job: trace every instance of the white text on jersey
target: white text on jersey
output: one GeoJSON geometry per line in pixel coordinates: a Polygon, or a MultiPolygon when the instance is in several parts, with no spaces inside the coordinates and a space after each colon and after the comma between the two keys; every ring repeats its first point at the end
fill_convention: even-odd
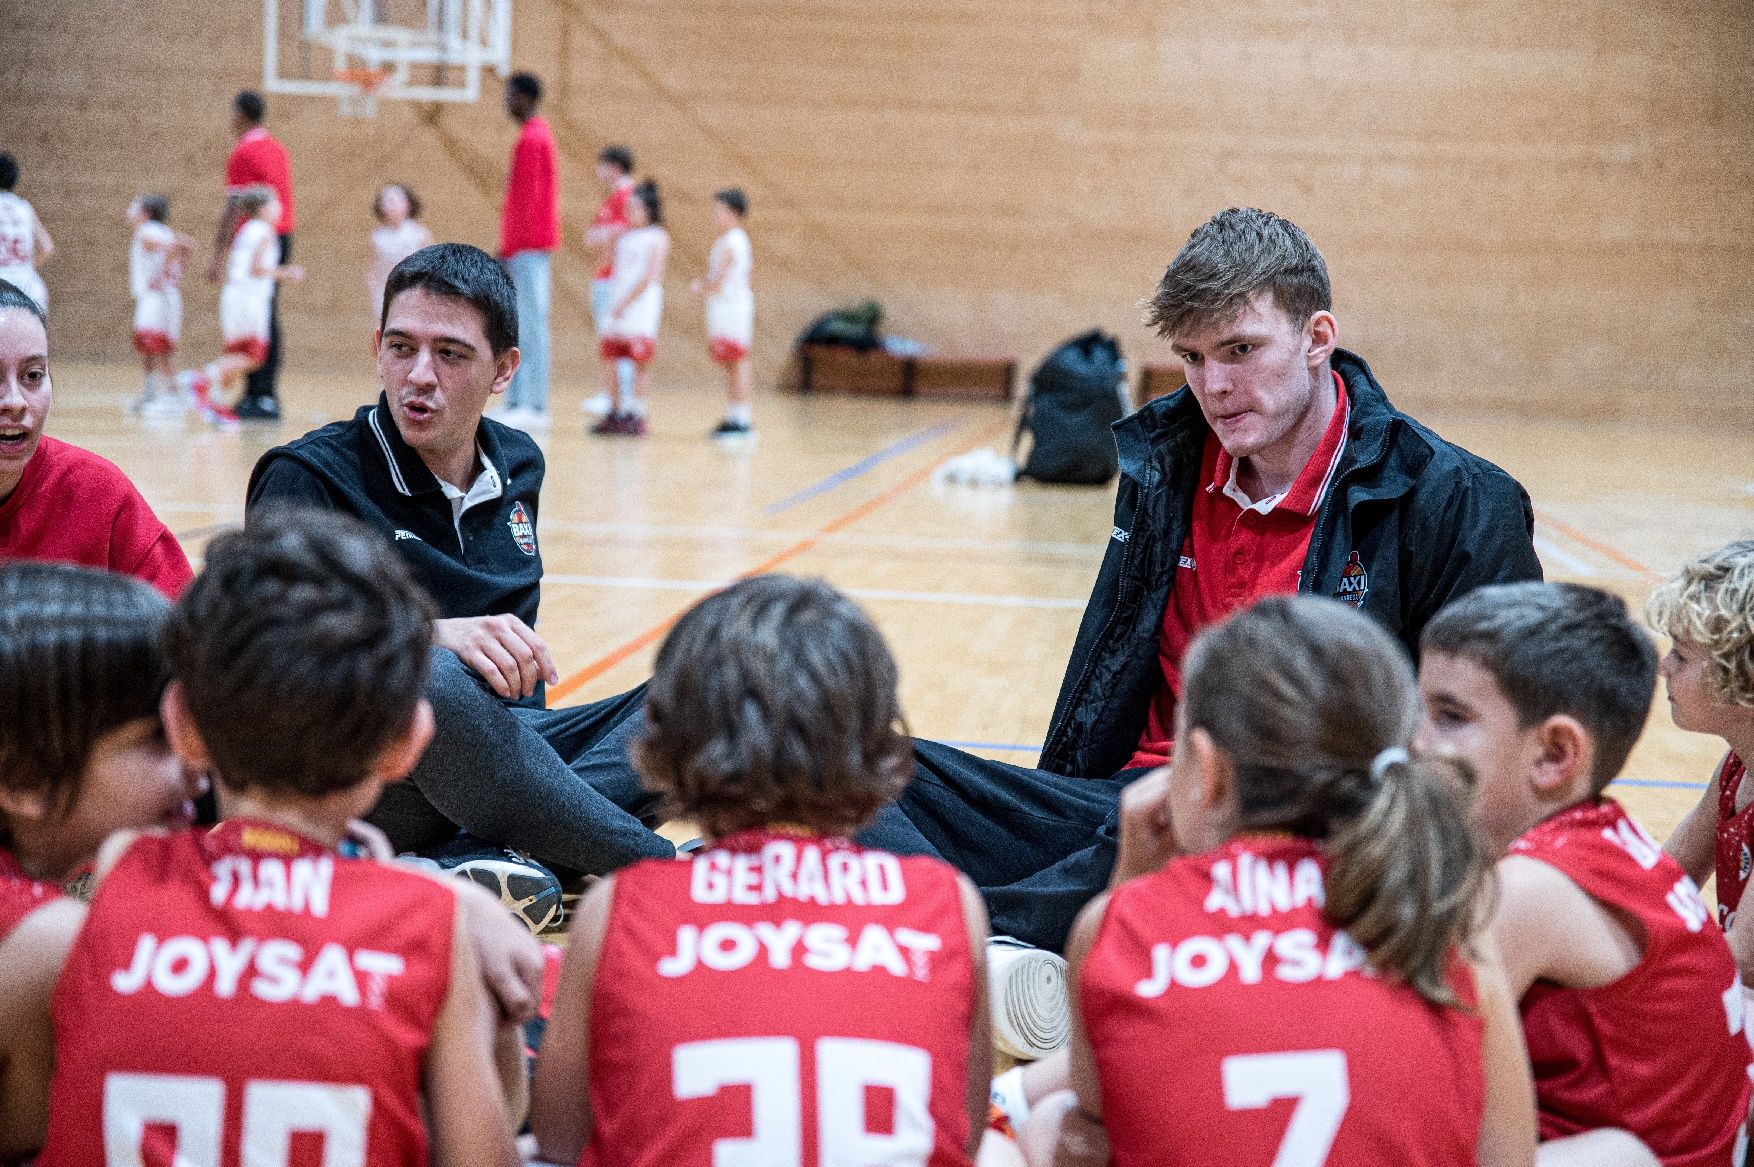
{"type": "Polygon", "coordinates": [[[1233,973],[1241,985],[1259,985],[1268,975],[1281,982],[1296,984],[1337,979],[1354,970],[1369,972],[1365,951],[1344,932],[1335,932],[1325,953],[1321,950],[1319,938],[1312,929],[1299,928],[1278,932],[1261,929],[1245,936],[1231,932],[1222,936],[1195,935],[1176,943],[1161,943],[1151,946],[1152,974],[1135,985],[1136,995],[1148,999],[1162,996],[1172,985],[1196,989],[1215,985],[1233,973]]]}
{"type": "Polygon", "coordinates": [[[1320,865],[1315,859],[1306,857],[1292,864],[1282,860],[1265,860],[1246,850],[1240,850],[1234,864],[1227,858],[1213,863],[1210,873],[1213,884],[1203,907],[1208,913],[1223,912],[1232,918],[1252,915],[1264,917],[1309,905],[1320,907],[1324,904],[1324,882],[1320,865]]]}
{"type": "Polygon", "coordinates": [[[304,947],[288,939],[274,939],[177,936],[160,941],[153,933],[142,933],[139,938],[129,967],[112,972],[109,986],[120,995],[132,995],[148,987],[165,997],[183,998],[210,984],[213,995],[222,1001],[234,998],[242,986],[255,999],[270,1003],[311,1003],[332,1000],[345,1007],[382,1008],[388,980],[404,973],[405,961],[396,954],[366,949],[349,950],[337,943],[326,943],[307,964],[304,947]],[[245,983],[245,973],[256,974],[245,983]]]}
{"type": "Polygon", "coordinates": [[[797,962],[819,972],[863,972],[881,968],[897,977],[929,980],[929,955],[942,949],[941,936],[899,926],[892,931],[878,923],[866,923],[854,943],[846,926],[837,923],[786,921],[746,923],[722,920],[702,927],[688,923],[678,927],[675,952],[660,959],[656,967],[660,976],[675,978],[689,974],[698,967],[727,972],[745,968],[764,953],[769,966],[777,971],[792,967],[796,950],[801,942],[804,952],[797,962]]]}
{"type": "Polygon", "coordinates": [[[328,915],[334,866],[330,856],[296,857],[289,861],[277,856],[226,855],[212,864],[213,882],[210,892],[210,903],[217,908],[229,902],[233,909],[257,911],[270,908],[280,911],[307,913],[320,919],[328,915]]]}
{"type": "Polygon", "coordinates": [[[691,896],[696,904],[767,905],[782,897],[822,905],[888,906],[902,902],[906,895],[899,861],[892,854],[837,849],[826,852],[816,843],[778,839],[766,843],[759,854],[713,850],[696,857],[692,863],[691,896]]]}

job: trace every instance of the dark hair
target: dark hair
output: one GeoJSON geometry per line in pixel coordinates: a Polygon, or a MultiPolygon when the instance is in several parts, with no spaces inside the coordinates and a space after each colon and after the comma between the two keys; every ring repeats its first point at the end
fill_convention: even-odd
{"type": "Polygon", "coordinates": [[[748,210],[748,202],[745,192],[739,187],[729,187],[715,192],[713,198],[724,205],[740,218],[746,217],[748,210]]]}
{"type": "Polygon", "coordinates": [[[464,300],[481,313],[484,332],[493,355],[497,358],[518,344],[518,307],[516,290],[503,266],[480,249],[468,244],[440,243],[421,248],[398,263],[387,278],[379,329],[386,325],[390,306],[399,294],[411,288],[421,288],[431,294],[464,300]]]}
{"type": "Polygon", "coordinates": [[[400,189],[409,205],[408,219],[418,219],[421,211],[421,202],[411,187],[399,182],[383,184],[374,195],[372,209],[374,216],[382,222],[385,218],[382,206],[382,195],[385,189],[392,187],[400,189]]]}
{"type": "Polygon", "coordinates": [[[606,162],[619,168],[623,174],[629,174],[633,171],[635,163],[633,154],[630,148],[624,145],[615,144],[607,146],[600,150],[597,156],[598,162],[606,162]]]}
{"type": "Polygon", "coordinates": [[[27,311],[37,318],[46,331],[47,327],[46,313],[40,305],[20,288],[8,281],[0,278],[0,310],[11,309],[19,309],[27,311]]]}
{"type": "Polygon", "coordinates": [[[826,584],[776,574],[747,579],[698,603],[681,618],[661,646],[646,697],[647,730],[632,752],[647,787],[662,794],[675,813],[691,817],[714,837],[770,823],[796,822],[827,833],[848,833],[862,825],[901,790],[912,773],[912,753],[899,708],[896,665],[880,633],[856,604],[826,584]]]}
{"type": "Polygon", "coordinates": [[[264,98],[258,92],[251,90],[239,91],[233,101],[233,108],[252,124],[260,124],[265,117],[266,105],[264,98]]]}
{"type": "Polygon", "coordinates": [[[647,209],[652,225],[661,225],[663,220],[662,199],[657,183],[653,180],[648,179],[637,184],[631,191],[632,197],[637,198],[647,209]]]}
{"type": "Polygon", "coordinates": [[[255,184],[245,188],[234,196],[240,213],[244,220],[254,218],[272,200],[278,198],[278,193],[273,187],[265,184],[255,184]]]}
{"type": "Polygon", "coordinates": [[[1414,675],[1402,647],[1376,623],[1343,603],[1319,597],[1269,597],[1198,635],[1183,661],[1185,728],[1205,730],[1234,765],[1238,823],[1244,830],[1278,830],[1326,842],[1325,916],[1365,948],[1375,969],[1398,977],[1433,1004],[1454,1002],[1444,975],[1456,945],[1466,943],[1477,921],[1476,903],[1490,865],[1469,823],[1461,782],[1447,764],[1411,761],[1406,751],[1419,721],[1420,705],[1414,675]]]}
{"type": "Polygon", "coordinates": [[[137,201],[142,210],[150,220],[162,223],[168,219],[170,203],[167,197],[161,194],[153,193],[145,193],[138,196],[137,201]]]}
{"type": "Polygon", "coordinates": [[[1216,215],[1194,231],[1167,268],[1153,296],[1147,301],[1144,323],[1169,340],[1192,328],[1231,318],[1260,290],[1271,291],[1275,304],[1300,328],[1315,312],[1331,308],[1330,282],[1322,255],[1302,229],[1273,213],[1253,208],[1231,208],[1216,215]]]}
{"type": "Polygon", "coordinates": [[[10,153],[0,151],[0,190],[11,191],[17,183],[20,173],[17,161],[10,153]]]}
{"type": "Polygon", "coordinates": [[[257,789],[314,798],[359,785],[380,753],[411,726],[428,674],[434,606],[386,540],[350,516],[307,508],[271,507],[250,514],[246,528],[221,535],[206,546],[204,569],[176,604],[165,633],[166,652],[222,785],[235,789],[257,789]]]}
{"type": "Polygon", "coordinates": [[[507,87],[510,92],[527,98],[533,103],[540,102],[542,95],[542,86],[538,77],[532,73],[521,71],[512,74],[507,80],[507,87]]]}
{"type": "Polygon", "coordinates": [[[1490,674],[1526,729],[1560,713],[1576,718],[1595,740],[1595,758],[1591,781],[1592,793],[1599,794],[1622,769],[1646,722],[1655,690],[1657,655],[1651,639],[1617,595],[1579,584],[1527,582],[1482,587],[1443,607],[1422,632],[1421,653],[1438,652],[1468,660],[1490,674]]]}
{"type": "Polygon", "coordinates": [[[155,717],[169,674],[160,639],[171,604],[142,580],[101,570],[58,563],[16,562],[0,567],[0,784],[11,790],[47,792],[55,814],[69,813],[79,796],[83,774],[94,746],[105,734],[140,718],[155,717]]]}

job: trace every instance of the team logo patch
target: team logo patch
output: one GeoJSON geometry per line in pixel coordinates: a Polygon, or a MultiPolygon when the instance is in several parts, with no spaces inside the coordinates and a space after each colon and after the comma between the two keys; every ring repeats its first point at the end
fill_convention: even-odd
{"type": "Polygon", "coordinates": [[[1348,562],[1343,568],[1338,586],[1334,593],[1334,598],[1358,608],[1362,607],[1368,593],[1369,585],[1368,570],[1361,564],[1359,552],[1355,550],[1350,553],[1348,562]]]}
{"type": "Polygon", "coordinates": [[[522,501],[514,504],[508,523],[513,538],[519,548],[525,555],[533,557],[536,553],[536,543],[534,526],[522,501]]]}
{"type": "Polygon", "coordinates": [[[1739,864],[1739,878],[1745,881],[1749,877],[1751,869],[1754,869],[1754,855],[1751,851],[1748,843],[1744,842],[1741,846],[1739,864]]]}

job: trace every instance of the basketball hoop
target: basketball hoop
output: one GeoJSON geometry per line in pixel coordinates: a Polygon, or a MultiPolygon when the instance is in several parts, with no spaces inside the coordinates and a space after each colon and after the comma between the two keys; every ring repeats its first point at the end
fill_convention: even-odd
{"type": "Polygon", "coordinates": [[[333,70],[334,80],[345,87],[338,97],[338,111],[341,116],[349,118],[374,118],[378,111],[378,92],[393,75],[390,68],[343,67],[333,70]]]}

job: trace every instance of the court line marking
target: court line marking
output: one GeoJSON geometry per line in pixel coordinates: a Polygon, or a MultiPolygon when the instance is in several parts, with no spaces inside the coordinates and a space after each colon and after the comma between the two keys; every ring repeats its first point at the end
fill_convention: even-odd
{"type": "Polygon", "coordinates": [[[947,421],[926,428],[909,435],[876,452],[829,475],[818,482],[763,508],[762,514],[768,516],[776,515],[837,488],[847,482],[862,476],[883,463],[957,430],[964,424],[959,421],[947,421]]]}
{"type": "Polygon", "coordinates": [[[1597,576],[1599,572],[1585,560],[1563,549],[1559,545],[1537,533],[1533,540],[1538,556],[1544,560],[1550,560],[1574,574],[1587,577],[1597,576]]]}
{"type": "Polygon", "coordinates": [[[1551,528],[1565,537],[1615,564],[1636,574],[1655,579],[1664,578],[1662,574],[1645,564],[1610,545],[1594,538],[1545,512],[1536,511],[1537,522],[1551,528]]]}
{"type": "MultiPolygon", "coordinates": [[[[768,572],[815,547],[825,538],[859,521],[930,479],[937,466],[928,464],[899,481],[738,576],[742,579],[768,572]]],[[[558,701],[620,664],[659,639],[672,627],[683,613],[678,611],[549,688],[550,702],[558,701]]],[[[1008,421],[984,429],[958,454],[965,453],[1010,430],[1012,424],[1008,421]]]]}
{"type": "MultiPolygon", "coordinates": [[[[859,599],[1003,607],[1054,609],[1082,609],[1087,602],[1080,598],[1042,597],[1014,595],[923,591],[876,588],[839,587],[840,592],[859,599]]],[[[566,574],[545,574],[543,585],[599,587],[635,590],[707,592],[723,589],[734,580],[696,580],[566,574]]]]}

